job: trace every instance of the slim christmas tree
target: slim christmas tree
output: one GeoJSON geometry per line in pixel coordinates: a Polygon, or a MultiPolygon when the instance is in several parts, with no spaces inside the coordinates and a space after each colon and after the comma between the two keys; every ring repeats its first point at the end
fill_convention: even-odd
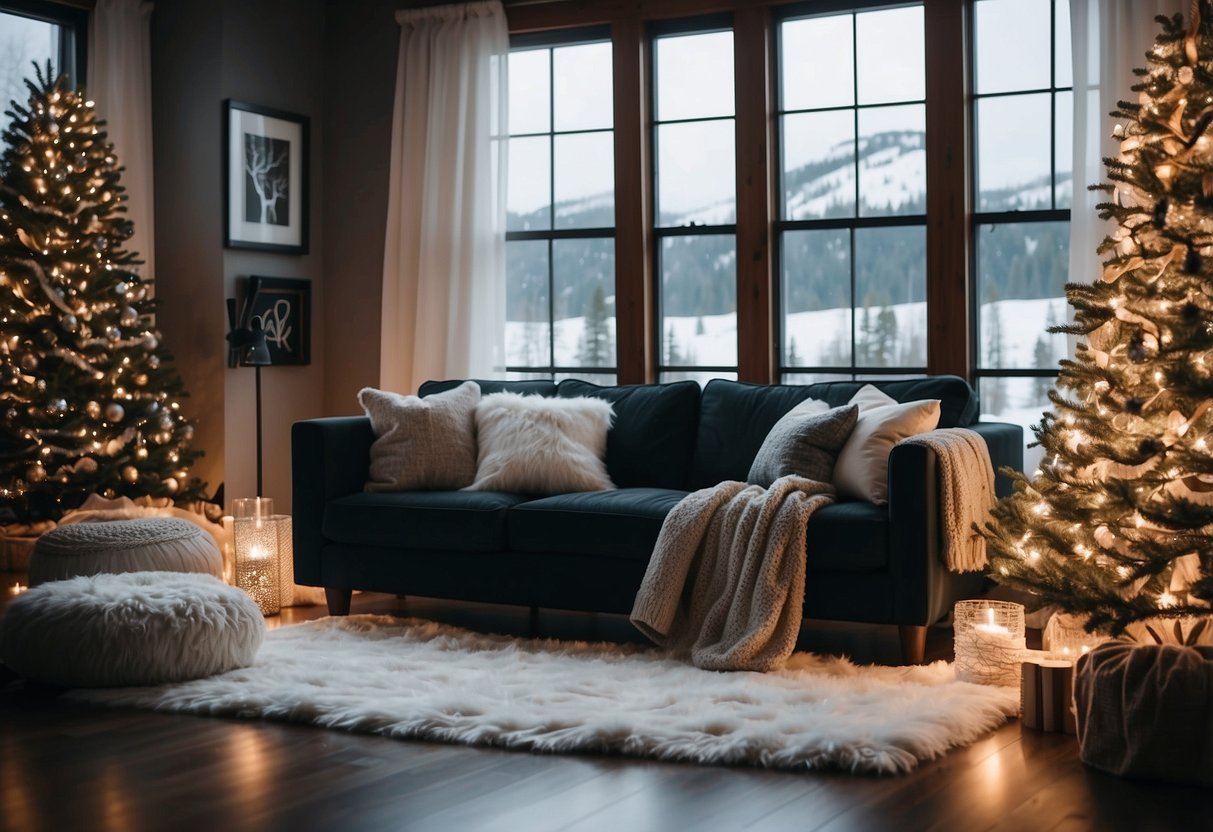
{"type": "Polygon", "coordinates": [[[1185,30],[1181,16],[1157,18],[1163,28],[1147,55],[1148,69],[1138,71],[1137,102],[1121,101],[1113,114],[1122,157],[1105,159],[1109,183],[1097,187],[1109,196],[1099,207],[1101,217],[1118,225],[1098,250],[1105,258],[1102,276],[1092,284],[1068,284],[1066,294],[1075,312],[1074,323],[1049,330],[1085,336],[1073,360],[1062,360],[1057,387],[1048,394],[1053,406],[1034,430],[1046,454],[1038,472],[1017,479],[1014,495],[1000,502],[986,531],[995,579],[1087,618],[1088,627],[1119,635],[1133,622],[1209,615],[1213,592],[1213,336],[1213,68],[1213,33],[1208,2],[1203,1],[1190,29],[1185,30]]]}
{"type": "Polygon", "coordinates": [[[122,246],[133,230],[126,218],[120,165],[89,100],[52,75],[49,63],[44,72],[35,66],[36,82],[26,81],[30,96],[25,107],[12,101],[0,164],[0,512],[17,521],[56,519],[92,494],[164,497],[182,500],[199,498],[203,483],[185,480],[196,453],[188,448],[194,428],[179,412],[184,386],[154,328],[148,281],[132,270],[140,261],[122,246]]]}

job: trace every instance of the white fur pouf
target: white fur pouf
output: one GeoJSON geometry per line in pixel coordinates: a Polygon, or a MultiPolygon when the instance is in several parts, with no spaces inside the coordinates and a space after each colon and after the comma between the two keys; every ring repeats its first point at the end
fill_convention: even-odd
{"type": "Polygon", "coordinates": [[[148,517],[134,519],[61,525],[43,534],[35,544],[29,567],[29,584],[34,587],[44,582],[100,573],[159,571],[208,573],[220,578],[223,573],[222,556],[211,536],[194,524],[182,519],[167,517],[148,517]]]}
{"type": "Polygon", "coordinates": [[[265,623],[255,603],[245,593],[209,575],[173,572],[137,572],[76,577],[31,588],[8,604],[0,623],[0,659],[20,676],[57,687],[98,687],[157,684],[206,677],[251,664],[264,638],[265,623]]]}

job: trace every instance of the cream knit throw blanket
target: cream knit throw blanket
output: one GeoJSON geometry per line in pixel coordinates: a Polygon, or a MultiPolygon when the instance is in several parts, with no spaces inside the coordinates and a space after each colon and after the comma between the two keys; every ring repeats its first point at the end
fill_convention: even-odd
{"type": "Polygon", "coordinates": [[[940,523],[943,534],[941,558],[946,567],[953,572],[980,571],[988,565],[985,540],[974,528],[984,526],[996,501],[993,468],[986,443],[979,434],[965,428],[945,428],[904,439],[902,443],[923,445],[935,451],[938,460],[940,477],[940,523]]]}
{"type": "Polygon", "coordinates": [[[787,475],[775,481],[770,488],[730,481],[689,494],[667,515],[632,610],[631,620],[649,639],[662,646],[689,651],[692,663],[704,669],[767,671],[780,668],[794,649],[802,617],[806,570],[806,528],[813,511],[834,501],[832,485],[787,475]]]}

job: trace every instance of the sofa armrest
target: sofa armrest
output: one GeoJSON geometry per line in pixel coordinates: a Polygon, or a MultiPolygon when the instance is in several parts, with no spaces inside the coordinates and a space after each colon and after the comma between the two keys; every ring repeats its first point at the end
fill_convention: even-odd
{"type": "Polygon", "coordinates": [[[1013,484],[1011,478],[1000,472],[1006,466],[1018,471],[1023,471],[1023,461],[1024,443],[1023,428],[1019,425],[995,422],[977,422],[967,427],[982,436],[987,445],[995,474],[995,489],[999,498],[1009,496],[1013,491],[1013,484]]]}
{"type": "MultiPolygon", "coordinates": [[[[939,521],[940,501],[937,456],[933,450],[923,445],[901,444],[894,447],[889,459],[890,571],[897,590],[894,614],[899,624],[931,624],[945,614],[950,603],[945,590],[948,574],[939,557],[941,546],[939,521]]],[[[1022,428],[1012,424],[981,422],[968,426],[986,441],[996,475],[995,485],[998,496],[1004,496],[1012,491],[1010,478],[997,472],[1005,465],[1022,471],[1023,449],[1022,428]]]]}
{"type": "Polygon", "coordinates": [[[321,418],[296,422],[292,428],[292,496],[295,578],[301,584],[323,586],[320,553],[323,544],[322,527],[325,506],[330,500],[361,491],[368,477],[370,447],[375,438],[369,420],[366,416],[321,418]]]}

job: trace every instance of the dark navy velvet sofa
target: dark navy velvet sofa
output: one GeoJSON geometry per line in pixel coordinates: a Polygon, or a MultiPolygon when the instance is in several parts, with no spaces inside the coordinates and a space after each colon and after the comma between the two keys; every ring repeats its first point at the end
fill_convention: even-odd
{"type": "MultiPolygon", "coordinates": [[[[611,387],[568,381],[479,382],[484,394],[505,390],[549,396],[599,396],[612,402],[617,417],[608,437],[605,465],[618,490],[540,497],[498,492],[364,492],[373,433],[365,416],[304,420],[293,425],[292,443],[295,580],[325,588],[331,614],[348,614],[351,591],[358,590],[585,611],[629,613],[665,515],[687,492],[728,480],[743,480],[768,431],[781,416],[805,398],[823,399],[832,406],[846,404],[863,382],[827,382],[805,386],[755,385],[714,379],[701,390],[695,382],[611,387]]],[[[906,660],[921,661],[926,627],[944,616],[956,600],[982,590],[984,575],[950,573],[941,565],[937,467],[933,451],[918,445],[899,445],[889,457],[889,505],[843,500],[817,511],[808,526],[805,614],[810,618],[899,625],[906,660]]],[[[978,403],[972,388],[961,377],[937,376],[922,379],[872,382],[899,402],[940,398],[940,427],[967,426],[985,438],[995,467],[1022,468],[1022,429],[1016,425],[976,422],[978,403]]],[[[450,389],[459,381],[424,383],[422,396],[450,389]]],[[[1009,479],[997,476],[999,495],[1010,493],[1009,479]]]]}

